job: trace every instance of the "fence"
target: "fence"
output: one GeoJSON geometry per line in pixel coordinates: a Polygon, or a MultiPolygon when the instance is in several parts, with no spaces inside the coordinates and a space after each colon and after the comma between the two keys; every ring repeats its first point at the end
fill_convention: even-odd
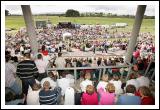
{"type": "MultiPolygon", "coordinates": [[[[77,70],[82,70],[91,69],[95,69],[93,70],[99,69],[99,76],[98,80],[100,80],[102,74],[104,74],[105,74],[106,70],[106,69],[113,68],[128,68],[128,71],[126,79],[127,80],[131,70],[132,66],[131,64],[125,64],[127,65],[117,66],[104,66],[90,67],[79,67],[65,68],[47,68],[46,70],[48,75],[48,71],[61,70],[74,70],[74,77],[76,82],[77,74],[77,70]],[[103,73],[102,72],[103,69],[103,73]]],[[[121,79],[123,76],[123,72],[121,75],[121,79]]]]}

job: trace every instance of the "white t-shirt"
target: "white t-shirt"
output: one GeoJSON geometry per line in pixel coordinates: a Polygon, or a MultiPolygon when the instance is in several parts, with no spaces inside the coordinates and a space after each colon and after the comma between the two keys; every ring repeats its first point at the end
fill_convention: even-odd
{"type": "Polygon", "coordinates": [[[40,105],[39,100],[39,95],[40,89],[36,91],[34,91],[30,88],[28,91],[27,98],[27,105],[40,105]]]}
{"type": "Polygon", "coordinates": [[[139,83],[136,79],[130,79],[132,80],[128,80],[126,83],[126,88],[128,84],[129,86],[130,84],[135,86],[137,91],[138,89],[140,84],[139,83]]]}
{"type": "Polygon", "coordinates": [[[140,76],[142,77],[140,77],[136,79],[139,83],[139,87],[144,86],[150,87],[149,86],[150,81],[149,81],[148,77],[140,76]]]}
{"type": "Polygon", "coordinates": [[[97,90],[101,88],[103,88],[105,91],[106,85],[107,87],[108,82],[103,81],[99,81],[98,85],[97,86],[97,90]]]}
{"type": "Polygon", "coordinates": [[[38,68],[38,72],[41,73],[45,73],[45,70],[47,66],[47,64],[44,60],[40,59],[41,60],[38,59],[36,60],[35,61],[36,67],[38,68]]]}
{"type": "Polygon", "coordinates": [[[44,56],[46,55],[43,55],[43,61],[45,61],[46,65],[48,65],[50,58],[50,56],[48,55],[44,56]]]}
{"type": "Polygon", "coordinates": [[[75,93],[73,88],[69,87],[68,87],[65,92],[65,96],[64,105],[74,105],[75,103],[74,97],[74,93],[75,93]]]}
{"type": "Polygon", "coordinates": [[[74,76],[70,74],[68,74],[67,73],[66,78],[70,80],[70,86],[73,87],[75,82],[74,76]]]}
{"type": "Polygon", "coordinates": [[[22,45],[20,48],[21,53],[23,50],[24,52],[24,47],[22,45]]]}
{"type": "Polygon", "coordinates": [[[113,83],[115,87],[115,93],[119,95],[119,94],[123,93],[122,88],[121,90],[122,83],[119,79],[118,81],[111,80],[110,83],[113,83]]]}
{"type": "Polygon", "coordinates": [[[66,63],[63,57],[58,57],[57,59],[56,57],[55,63],[57,68],[65,68],[66,63]]]}
{"type": "Polygon", "coordinates": [[[86,92],[86,87],[89,85],[93,85],[92,81],[87,79],[83,81],[80,83],[80,85],[82,92],[86,92]]]}
{"type": "Polygon", "coordinates": [[[66,78],[73,79],[74,79],[74,76],[70,74],[68,74],[67,73],[66,78]]]}
{"type": "Polygon", "coordinates": [[[70,79],[64,78],[60,78],[62,79],[57,79],[57,83],[60,88],[61,86],[62,92],[61,90],[62,97],[64,95],[67,88],[70,87],[70,79]]]}

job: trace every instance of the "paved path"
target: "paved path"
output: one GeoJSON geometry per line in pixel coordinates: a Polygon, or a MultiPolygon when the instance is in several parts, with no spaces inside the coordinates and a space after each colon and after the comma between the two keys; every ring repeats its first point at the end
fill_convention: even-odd
{"type": "Polygon", "coordinates": [[[94,55],[93,51],[84,52],[79,50],[80,49],[72,49],[72,52],[70,52],[62,51],[64,57],[92,57],[107,56],[125,56],[126,52],[125,50],[121,50],[113,52],[112,51],[108,51],[107,54],[104,50],[103,54],[101,51],[96,51],[94,55]]]}

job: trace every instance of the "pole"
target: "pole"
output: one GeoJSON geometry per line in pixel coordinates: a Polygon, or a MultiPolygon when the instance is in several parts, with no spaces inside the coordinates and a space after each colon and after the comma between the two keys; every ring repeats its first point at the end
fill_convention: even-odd
{"type": "Polygon", "coordinates": [[[126,62],[129,63],[131,60],[134,49],[136,45],[137,39],[139,33],[143,18],[146,7],[146,5],[138,5],[136,14],[134,23],[132,31],[131,36],[127,50],[126,58],[126,62]]]}
{"type": "Polygon", "coordinates": [[[38,51],[38,44],[36,38],[36,34],[34,24],[34,20],[33,19],[31,10],[30,5],[21,5],[22,10],[25,22],[27,31],[29,37],[31,49],[34,56],[38,51]]]}

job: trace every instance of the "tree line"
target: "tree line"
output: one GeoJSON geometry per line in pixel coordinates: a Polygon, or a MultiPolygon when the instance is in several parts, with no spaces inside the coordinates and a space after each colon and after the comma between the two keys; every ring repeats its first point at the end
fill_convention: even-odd
{"type": "MultiPolygon", "coordinates": [[[[127,14],[129,15],[119,15],[110,13],[96,12],[90,12],[80,13],[79,11],[71,9],[68,9],[65,13],[59,14],[50,14],[52,13],[46,14],[35,14],[38,16],[52,16],[67,17],[101,17],[116,18],[136,18],[134,17],[136,16],[132,15],[127,14]]],[[[155,19],[155,16],[150,16],[144,15],[144,19],[155,19]]],[[[5,10],[5,15],[8,16],[13,14],[10,14],[8,10],[5,10]]],[[[19,16],[21,16],[20,14],[19,16]]]]}

